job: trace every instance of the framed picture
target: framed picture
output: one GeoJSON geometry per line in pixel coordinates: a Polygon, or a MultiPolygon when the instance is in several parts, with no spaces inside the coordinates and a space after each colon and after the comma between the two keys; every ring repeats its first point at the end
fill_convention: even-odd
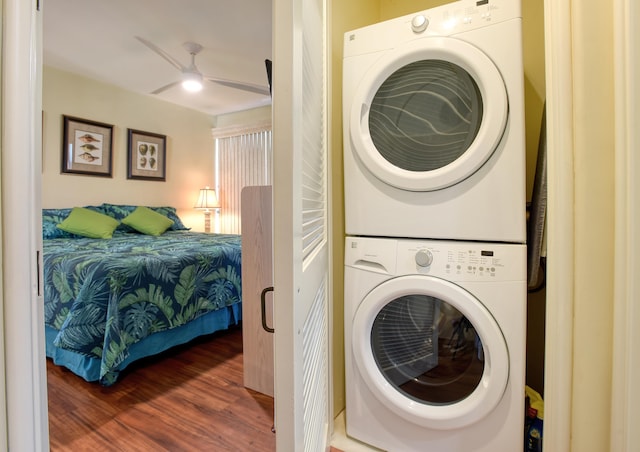
{"type": "Polygon", "coordinates": [[[113,125],[63,115],[62,171],[64,173],[72,173],[106,177],[112,177],[112,143],[113,125]]]}
{"type": "Polygon", "coordinates": [[[166,181],[166,136],[158,134],[136,130],[128,129],[128,179],[135,179],[159,181],[166,181]]]}

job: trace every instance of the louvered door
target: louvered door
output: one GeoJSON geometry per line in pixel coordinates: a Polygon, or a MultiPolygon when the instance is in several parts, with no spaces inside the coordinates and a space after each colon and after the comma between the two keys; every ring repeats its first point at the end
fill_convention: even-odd
{"type": "Polygon", "coordinates": [[[325,5],[324,0],[274,0],[274,115],[273,119],[274,155],[274,255],[275,399],[277,451],[325,451],[328,442],[330,402],[329,377],[329,316],[329,255],[326,128],[325,5]]]}

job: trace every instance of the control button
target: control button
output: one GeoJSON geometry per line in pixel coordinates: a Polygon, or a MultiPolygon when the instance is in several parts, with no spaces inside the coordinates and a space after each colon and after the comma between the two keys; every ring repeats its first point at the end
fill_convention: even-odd
{"type": "Polygon", "coordinates": [[[433,256],[431,252],[428,250],[420,250],[416,253],[415,258],[416,264],[421,267],[427,267],[431,264],[433,260],[433,256]]]}
{"type": "Polygon", "coordinates": [[[429,24],[429,23],[428,19],[424,16],[422,15],[418,15],[413,18],[411,22],[411,26],[414,33],[420,33],[424,31],[425,31],[429,24]]]}

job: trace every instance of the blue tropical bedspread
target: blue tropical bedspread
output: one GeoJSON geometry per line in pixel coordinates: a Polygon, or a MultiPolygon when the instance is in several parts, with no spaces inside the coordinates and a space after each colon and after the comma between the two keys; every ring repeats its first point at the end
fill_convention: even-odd
{"type": "Polygon", "coordinates": [[[96,380],[105,385],[114,384],[121,370],[133,360],[156,353],[202,334],[207,334],[239,322],[241,315],[241,238],[237,235],[209,234],[185,231],[168,231],[158,237],[132,233],[116,233],[112,239],[60,238],[44,240],[44,288],[47,355],[90,381],[96,380]]]}

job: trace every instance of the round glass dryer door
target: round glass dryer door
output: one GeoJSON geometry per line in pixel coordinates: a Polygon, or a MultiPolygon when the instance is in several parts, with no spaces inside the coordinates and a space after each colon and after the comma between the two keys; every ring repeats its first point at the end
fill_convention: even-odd
{"type": "Polygon", "coordinates": [[[356,154],[368,169],[383,182],[398,188],[414,191],[429,191],[442,189],[464,180],[480,168],[491,156],[501,140],[506,124],[508,109],[506,89],[498,70],[487,56],[471,44],[452,38],[425,38],[411,43],[390,53],[379,61],[367,72],[354,97],[350,121],[351,140],[356,154]]]}
{"type": "Polygon", "coordinates": [[[352,340],[357,367],[369,388],[380,401],[401,416],[416,424],[438,429],[460,428],[482,419],[496,406],[503,396],[507,384],[509,364],[507,347],[497,323],[481,302],[468,292],[456,285],[444,280],[427,276],[414,275],[396,278],[383,283],[368,294],[355,314],[352,340]]]}
{"type": "Polygon", "coordinates": [[[402,67],[389,76],[377,90],[370,107],[368,129],[375,148],[390,164],[405,170],[420,172],[437,170],[452,163],[463,155],[477,136],[482,117],[483,103],[476,82],[462,67],[442,60],[422,60],[402,67]]]}

